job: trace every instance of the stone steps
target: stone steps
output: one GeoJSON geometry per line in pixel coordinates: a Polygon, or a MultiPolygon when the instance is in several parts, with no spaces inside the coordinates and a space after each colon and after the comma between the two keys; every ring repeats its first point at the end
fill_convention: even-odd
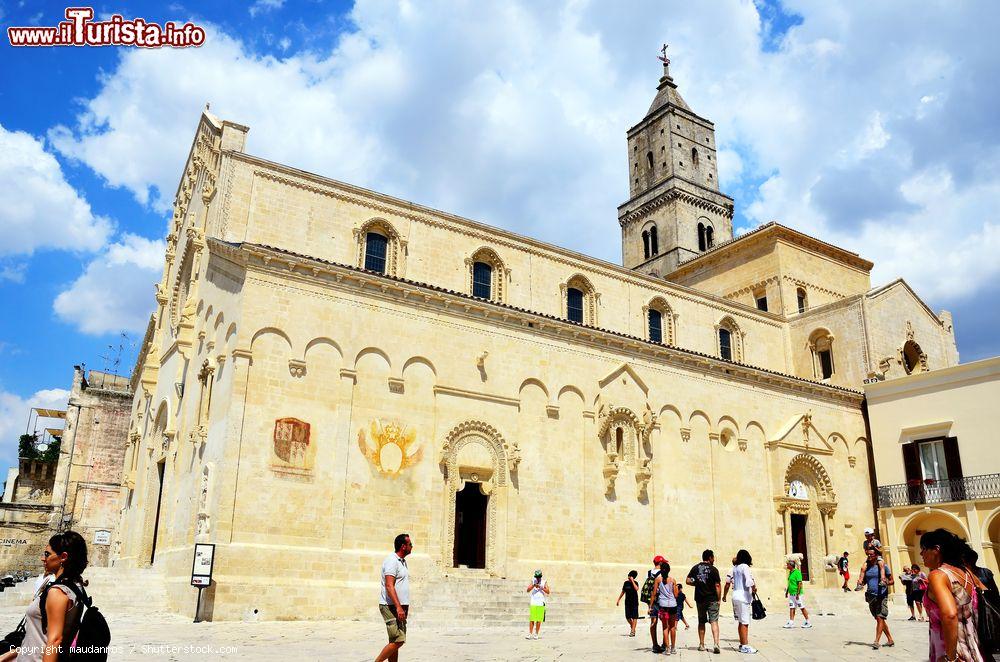
{"type": "MultiPolygon", "coordinates": [[[[132,613],[161,613],[168,610],[165,582],[161,574],[154,569],[90,568],[83,574],[90,584],[85,588],[96,604],[108,617],[132,613]]],[[[26,607],[34,597],[34,578],[6,590],[0,594],[0,607],[26,607]]]]}
{"type": "MultiPolygon", "coordinates": [[[[523,625],[528,620],[529,598],[525,590],[527,583],[519,579],[503,579],[470,574],[456,574],[413,587],[414,612],[411,618],[415,621],[434,622],[449,622],[459,618],[464,622],[480,622],[498,625],[523,625]]],[[[577,596],[555,591],[548,599],[546,623],[554,625],[567,625],[579,623],[581,619],[602,621],[617,619],[620,615],[621,608],[611,610],[607,605],[598,606],[577,596]]]]}

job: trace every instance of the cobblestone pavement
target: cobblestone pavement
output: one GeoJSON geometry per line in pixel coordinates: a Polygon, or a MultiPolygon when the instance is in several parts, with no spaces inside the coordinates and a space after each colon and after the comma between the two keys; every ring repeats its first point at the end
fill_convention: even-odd
{"type": "MultiPolygon", "coordinates": [[[[375,610],[367,621],[285,622],[226,622],[193,624],[190,619],[172,615],[110,617],[114,649],[110,660],[146,658],[180,661],[214,659],[265,660],[334,660],[357,661],[372,660],[385,642],[385,630],[375,610]]],[[[525,640],[526,627],[448,627],[420,623],[415,614],[399,660],[431,660],[439,662],[458,660],[654,660],[642,620],[636,638],[626,637],[627,626],[603,625],[543,628],[541,640],[525,640]]],[[[779,612],[751,625],[751,643],[761,651],[756,655],[742,655],[737,652],[736,628],[732,620],[722,619],[722,652],[719,656],[697,651],[697,628],[679,629],[678,654],[667,659],[702,660],[749,659],[766,661],[907,660],[927,659],[927,627],[925,623],[907,622],[902,616],[889,619],[897,646],[873,651],[869,646],[874,634],[874,623],[868,615],[855,614],[813,617],[814,629],[782,630],[785,620],[779,612]]],[[[22,612],[6,607],[0,611],[0,622],[15,626],[22,612]]]]}

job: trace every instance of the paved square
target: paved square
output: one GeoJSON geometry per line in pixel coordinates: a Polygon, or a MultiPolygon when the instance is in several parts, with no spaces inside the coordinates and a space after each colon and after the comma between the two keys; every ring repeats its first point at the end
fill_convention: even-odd
{"type": "MultiPolygon", "coordinates": [[[[312,660],[372,661],[385,641],[385,630],[373,607],[371,619],[363,621],[225,622],[193,624],[190,619],[170,614],[151,616],[109,616],[115,651],[111,660],[145,658],[178,661],[214,659],[262,660],[287,659],[302,662],[312,660]]],[[[525,640],[525,627],[452,627],[421,623],[416,608],[411,619],[407,643],[401,650],[400,660],[470,661],[507,660],[651,660],[647,630],[641,621],[636,638],[628,638],[626,624],[543,628],[541,640],[525,640]]],[[[761,652],[747,657],[737,652],[736,628],[731,619],[722,619],[722,655],[698,652],[696,626],[678,632],[678,656],[670,659],[695,660],[753,659],[770,661],[901,660],[927,659],[927,624],[905,621],[906,611],[899,609],[890,622],[897,644],[894,648],[872,651],[868,645],[874,634],[873,620],[862,613],[814,617],[814,629],[782,630],[786,615],[778,610],[751,626],[751,642],[761,652]]],[[[22,613],[16,608],[3,608],[0,619],[13,628],[22,613]]]]}

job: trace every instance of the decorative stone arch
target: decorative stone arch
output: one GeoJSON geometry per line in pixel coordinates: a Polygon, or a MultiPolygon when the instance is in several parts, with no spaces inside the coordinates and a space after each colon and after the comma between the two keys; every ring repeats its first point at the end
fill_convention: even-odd
{"type": "Polygon", "coordinates": [[[830,477],[826,470],[815,456],[801,452],[791,460],[786,470],[784,478],[784,495],[788,494],[790,487],[791,481],[804,477],[811,479],[817,489],[816,500],[820,503],[824,502],[834,504],[836,503],[836,497],[830,477]]]}
{"type": "Polygon", "coordinates": [[[507,292],[511,271],[495,251],[488,247],[482,246],[465,259],[465,263],[467,270],[467,290],[471,295],[473,291],[473,284],[474,266],[476,262],[481,262],[489,265],[492,269],[491,280],[491,300],[502,303],[507,302],[507,292]]]}
{"type": "Polygon", "coordinates": [[[613,493],[616,479],[622,467],[635,467],[638,495],[641,500],[645,500],[647,487],[651,476],[649,439],[651,430],[656,424],[656,417],[648,412],[646,419],[641,419],[630,409],[610,404],[600,407],[598,437],[604,447],[605,459],[602,471],[605,479],[605,492],[609,496],[613,493]]]}
{"type": "Polygon", "coordinates": [[[583,294],[584,311],[583,324],[594,327],[598,326],[598,307],[600,295],[589,279],[581,274],[576,274],[560,285],[561,297],[561,317],[568,318],[567,294],[570,287],[580,290],[583,294]]]}
{"type": "Polygon", "coordinates": [[[907,340],[899,350],[899,360],[906,374],[915,374],[927,371],[927,356],[918,343],[913,340],[907,340]]]}
{"type": "Polygon", "coordinates": [[[782,527],[786,556],[795,552],[792,531],[794,522],[793,515],[806,516],[804,523],[805,546],[811,560],[810,580],[822,578],[820,560],[831,553],[830,540],[830,521],[837,508],[836,495],[829,475],[825,468],[812,454],[800,453],[790,461],[784,474],[782,493],[774,497],[777,509],[782,518],[782,527]],[[801,482],[811,489],[808,494],[794,493],[791,488],[801,482]]]}
{"type": "Polygon", "coordinates": [[[521,458],[517,442],[508,442],[495,427],[479,420],[470,420],[455,426],[445,438],[440,460],[446,485],[444,510],[447,514],[443,535],[442,566],[453,567],[452,561],[455,545],[456,495],[470,482],[479,484],[482,492],[489,497],[487,508],[486,570],[489,575],[503,575],[505,566],[507,513],[512,479],[521,458]]]}
{"type": "Polygon", "coordinates": [[[407,242],[389,221],[381,218],[373,218],[353,230],[355,240],[357,248],[357,266],[363,269],[365,265],[366,240],[368,233],[373,232],[383,235],[388,240],[385,275],[399,277],[403,276],[403,263],[407,248],[407,242]]]}
{"type": "Polygon", "coordinates": [[[675,328],[676,316],[668,302],[662,296],[656,296],[642,307],[642,312],[643,326],[645,330],[647,339],[649,339],[649,311],[654,310],[659,312],[661,317],[663,344],[670,345],[675,345],[675,328]]]}
{"type": "Polygon", "coordinates": [[[836,363],[833,348],[835,339],[834,335],[825,328],[820,327],[814,330],[808,337],[807,346],[811,354],[811,360],[814,378],[819,379],[828,379],[823,374],[823,369],[821,357],[821,352],[829,352],[831,375],[836,374],[836,363]]]}
{"type": "Polygon", "coordinates": [[[744,344],[745,334],[732,316],[726,315],[715,325],[715,331],[716,349],[719,356],[722,357],[721,332],[723,330],[728,331],[730,335],[731,348],[731,360],[740,363],[744,362],[744,344]]]}

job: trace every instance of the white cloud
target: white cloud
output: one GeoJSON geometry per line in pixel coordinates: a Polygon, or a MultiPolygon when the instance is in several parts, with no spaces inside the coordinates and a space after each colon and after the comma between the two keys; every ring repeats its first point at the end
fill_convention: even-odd
{"type": "MultiPolygon", "coordinates": [[[[94,214],[89,204],[66,180],[57,159],[45,150],[42,142],[25,132],[8,130],[0,125],[0,232],[3,236],[0,246],[0,256],[29,255],[36,250],[49,248],[88,251],[97,250],[103,245],[112,229],[109,219],[94,214]]],[[[16,267],[8,265],[0,279],[12,279],[10,273],[16,274],[16,267]]]]}
{"type": "Polygon", "coordinates": [[[256,17],[258,13],[263,13],[278,9],[280,9],[284,4],[284,0],[255,0],[250,7],[248,11],[252,17],[256,17]]]}
{"type": "Polygon", "coordinates": [[[71,128],[60,127],[49,134],[57,148],[159,209],[168,209],[200,110],[208,99],[217,114],[251,126],[248,152],[472,217],[608,259],[618,259],[616,206],[628,196],[624,130],[643,117],[658,79],[657,44],[669,39],[673,75],[691,108],[716,123],[722,181],[731,191],[757,189],[739,211],[752,225],[774,219],[856,251],[877,262],[876,281],[903,276],[931,299],[965,298],[996,276],[995,261],[969,254],[971,236],[988,245],[995,240],[1000,166],[1000,127],[992,110],[1000,105],[1000,90],[981,83],[1000,74],[1000,51],[992,47],[990,9],[891,2],[850,5],[787,0],[782,6],[804,18],[781,39],[778,52],[763,52],[762,20],[752,2],[635,4],[626,12],[605,3],[403,3],[387,0],[361,0],[352,11],[353,31],[339,35],[328,53],[299,53],[280,58],[255,56],[216,27],[202,49],[126,52],[71,128]],[[943,195],[914,197],[906,188],[939,176],[949,177],[943,195]],[[945,258],[914,260],[914,240],[945,258]]]}
{"type": "Polygon", "coordinates": [[[160,277],[163,266],[165,245],[163,241],[146,239],[132,234],[123,234],[120,242],[112,244],[89,263],[81,276],[55,298],[53,308],[59,318],[74,325],[82,332],[95,335],[124,330],[138,332],[145,329],[153,304],[153,287],[160,277]]]}
{"type": "MultiPolygon", "coordinates": [[[[40,390],[30,396],[23,398],[14,393],[0,390],[0,471],[5,464],[9,467],[17,466],[19,436],[25,433],[31,407],[41,407],[65,410],[70,392],[64,389],[53,388],[40,390]]],[[[47,427],[59,428],[63,427],[64,420],[43,418],[38,420],[37,429],[41,430],[47,427]]],[[[7,479],[5,469],[0,477],[0,481],[7,479]]]]}
{"type": "Polygon", "coordinates": [[[20,284],[24,282],[28,264],[25,262],[0,262],[0,282],[8,281],[20,284]]]}

